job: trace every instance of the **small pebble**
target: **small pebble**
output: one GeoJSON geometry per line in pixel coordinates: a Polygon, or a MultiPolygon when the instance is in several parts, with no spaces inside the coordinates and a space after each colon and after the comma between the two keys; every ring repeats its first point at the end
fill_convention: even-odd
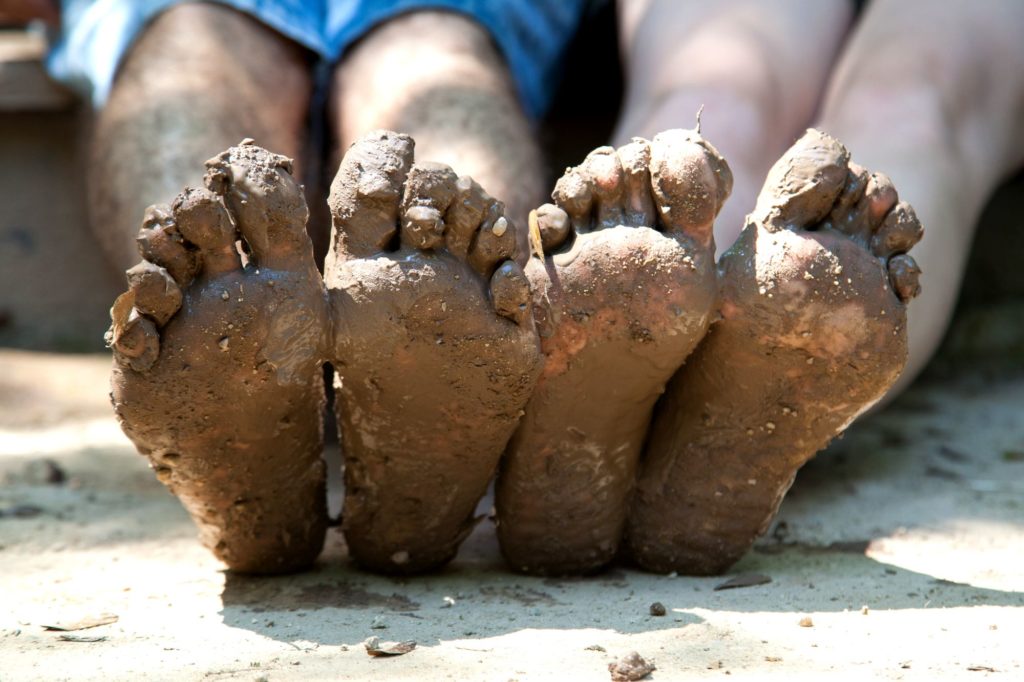
{"type": "Polygon", "coordinates": [[[506,218],[502,216],[497,219],[493,225],[492,231],[495,236],[500,237],[504,235],[508,227],[508,223],[506,218]]]}
{"type": "Polygon", "coordinates": [[[655,602],[650,605],[649,609],[650,615],[655,616],[666,616],[666,607],[660,602],[655,602]]]}
{"type": "Polygon", "coordinates": [[[799,622],[799,626],[807,628],[813,627],[814,624],[812,619],[809,617],[803,617],[799,622]]]}

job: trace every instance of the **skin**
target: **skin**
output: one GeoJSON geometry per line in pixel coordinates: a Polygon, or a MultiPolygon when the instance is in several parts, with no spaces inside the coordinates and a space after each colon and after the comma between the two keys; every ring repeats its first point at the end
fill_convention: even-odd
{"type": "Polygon", "coordinates": [[[906,303],[919,292],[917,264],[905,252],[921,238],[921,226],[909,205],[900,202],[888,178],[850,163],[848,151],[834,139],[811,129],[774,165],[741,238],[723,256],[719,264],[722,316],[670,384],[653,423],[626,531],[625,553],[645,570],[703,575],[720,573],[732,565],[767,528],[799,467],[885,394],[904,368],[907,349],[906,303]]]}
{"type": "Polygon", "coordinates": [[[418,11],[396,16],[365,35],[346,55],[334,71],[328,119],[343,150],[366,133],[380,128],[405,132],[416,140],[418,158],[448,165],[472,177],[505,203],[507,216],[517,225],[525,226],[528,212],[544,200],[546,172],[534,127],[524,113],[509,69],[487,30],[465,16],[452,12],[418,11]]]}
{"type": "Polygon", "coordinates": [[[651,142],[639,138],[621,149],[600,148],[563,176],[552,194],[558,206],[544,206],[535,216],[546,256],[527,267],[545,358],[544,370],[505,458],[496,488],[498,534],[503,554],[514,569],[532,573],[563,574],[593,571],[610,562],[618,548],[639,456],[652,408],[667,381],[703,336],[711,319],[716,289],[713,264],[712,222],[732,186],[730,170],[716,150],[695,131],[674,130],[661,134],[651,142]]]}
{"type": "MultiPolygon", "coordinates": [[[[873,2],[830,78],[829,71],[849,22],[849,3],[815,3],[814,14],[793,13],[797,3],[758,3],[766,14],[756,16],[749,3],[623,3],[623,31],[630,87],[618,138],[688,123],[699,104],[708,104],[707,130],[733,162],[737,197],[753,197],[758,177],[814,114],[826,79],[830,79],[819,125],[847,140],[859,158],[895,177],[903,194],[919,206],[933,236],[917,250],[928,272],[944,272],[938,287],[930,284],[911,327],[909,380],[936,344],[950,312],[973,223],[991,187],[1021,162],[1023,147],[1019,133],[1022,52],[1009,27],[1020,25],[1013,3],[993,3],[981,12],[952,7],[936,14],[919,2],[873,2]],[[1000,86],[964,98],[965,84],[999,82],[1000,86]],[[718,58],[702,59],[709,44],[723,47],[718,58]],[[882,121],[915,121],[912,127],[875,124],[882,121]],[[685,19],[677,31],[669,8],[685,19]],[[981,31],[986,41],[969,40],[981,31]],[[906,87],[924,81],[928,88],[906,87]]],[[[93,195],[94,223],[113,258],[124,265],[130,261],[126,228],[146,204],[181,187],[190,168],[186,155],[198,158],[187,142],[212,140],[211,130],[225,138],[211,150],[255,132],[262,141],[287,152],[288,136],[300,130],[305,108],[289,109],[289,103],[305,101],[301,91],[270,108],[246,99],[250,83],[259,84],[279,66],[294,63],[294,45],[278,56],[268,50],[248,50],[246,62],[221,59],[229,41],[213,40],[201,51],[202,39],[183,20],[177,33],[189,39],[173,41],[173,32],[156,33],[164,17],[182,16],[180,8],[164,14],[147,32],[166,39],[142,39],[126,60],[108,115],[101,119],[93,177],[116,178],[93,195]],[[164,91],[145,77],[147,65],[178,65],[192,54],[200,57],[181,73],[192,89],[164,91]],[[137,173],[138,148],[157,150],[143,158],[160,158],[166,148],[175,153],[155,165],[161,173],[137,173]],[[240,89],[228,99],[210,84],[236,78],[240,89]],[[134,59],[140,60],[137,78],[126,77],[134,59]],[[161,136],[177,139],[176,145],[161,145],[161,136]],[[229,133],[242,120],[247,130],[229,133]]],[[[394,115],[395,127],[415,130],[430,158],[443,158],[446,149],[459,149],[459,168],[487,178],[487,186],[519,208],[533,204],[514,189],[538,177],[535,151],[503,66],[476,26],[465,31],[451,15],[440,15],[446,37],[421,50],[412,67],[382,58],[399,35],[371,34],[357,49],[376,43],[360,60],[348,59],[335,73],[333,124],[344,141],[394,115]],[[372,83],[401,77],[403,87],[386,88],[369,99],[359,95],[372,83]],[[443,96],[470,83],[471,97],[443,96]],[[345,133],[345,121],[363,121],[345,133]],[[501,154],[486,151],[505,142],[501,154]]],[[[736,218],[717,221],[718,243],[731,244],[742,225],[743,202],[732,202],[736,218]]],[[[302,90],[309,76],[280,75],[266,80],[302,90]]],[[[193,10],[234,15],[231,11],[197,4],[193,10]]],[[[160,281],[147,273],[135,273],[139,281],[160,281]]]]}
{"type": "Polygon", "coordinates": [[[175,6],[157,16],[128,52],[116,78],[108,103],[99,113],[91,141],[87,187],[90,224],[114,271],[124,271],[137,261],[134,240],[139,218],[149,205],[166,200],[186,185],[200,185],[204,160],[249,136],[263,145],[298,161],[297,168],[303,170],[301,155],[312,83],[309,73],[309,53],[246,15],[214,3],[188,3],[175,6]],[[274,105],[267,106],[266,91],[274,91],[274,105]],[[175,78],[153,78],[157,73],[174,73],[175,78]]]}
{"type": "Polygon", "coordinates": [[[1024,7],[1019,3],[986,0],[982,4],[948,3],[939,11],[927,0],[872,0],[855,20],[850,0],[808,3],[797,0],[725,0],[711,4],[689,0],[625,0],[618,5],[627,91],[614,139],[620,141],[691,122],[695,109],[705,105],[704,131],[728,160],[736,179],[732,198],[714,227],[717,245],[724,250],[737,240],[770,165],[810,125],[839,138],[865,166],[885,172],[916,209],[929,234],[914,253],[923,270],[922,295],[911,311],[907,367],[886,399],[905,389],[927,363],[944,335],[957,298],[967,254],[981,210],[996,187],[1024,164],[1024,51],[1015,29],[1024,23],[1024,7]]]}
{"type": "Polygon", "coordinates": [[[343,511],[343,529],[351,556],[363,567],[386,573],[418,573],[438,568],[451,559],[476,522],[474,513],[529,397],[542,364],[531,308],[529,284],[519,263],[519,230],[504,214],[504,208],[471,179],[439,164],[414,165],[412,140],[407,136],[380,130],[362,137],[348,150],[332,187],[330,201],[334,232],[325,272],[335,336],[331,357],[336,373],[337,413],[344,451],[346,495],[343,511]]]}
{"type": "MultiPolygon", "coordinates": [[[[309,53],[247,16],[214,4],[190,3],[164,11],[147,27],[125,58],[107,105],[100,113],[92,143],[90,177],[104,180],[90,185],[91,224],[115,268],[126,268],[134,261],[133,226],[148,204],[171,195],[185,183],[199,183],[201,160],[247,135],[296,159],[302,155],[312,84],[309,53]],[[157,72],[174,72],[175,79],[150,77],[157,72]]],[[[389,123],[417,133],[423,146],[435,159],[453,161],[496,186],[523,219],[511,223],[525,226],[526,211],[539,201],[542,174],[539,151],[505,65],[486,32],[471,21],[450,13],[414,12],[380,26],[351,49],[336,70],[329,112],[336,138],[347,144],[363,131],[389,123]],[[428,43],[417,38],[427,29],[434,39],[428,43]],[[392,84],[380,90],[373,85],[382,81],[392,84]],[[457,88],[459,97],[445,96],[457,88]],[[412,49],[417,59],[406,59],[412,49]]],[[[475,336],[465,343],[474,347],[478,331],[504,340],[529,309],[523,306],[525,281],[508,267],[487,287],[494,253],[471,258],[465,253],[443,259],[447,270],[438,272],[438,291],[465,304],[463,333],[475,336]]],[[[495,382],[514,395],[510,403],[525,403],[538,361],[535,336],[523,335],[510,360],[523,359],[522,366],[506,370],[495,382]]],[[[140,440],[159,439],[169,451],[175,436],[157,422],[156,384],[181,382],[169,369],[149,378],[134,404],[143,414],[126,421],[150,422],[154,432],[140,440]]],[[[497,401],[488,409],[498,414],[480,437],[503,445],[517,416],[497,401]]],[[[156,356],[158,324],[117,339],[127,352],[156,356]]],[[[218,459],[217,474],[226,480],[238,475],[252,482],[259,477],[239,459],[218,459]]],[[[176,254],[177,272],[186,284],[193,266],[187,255],[176,254]]],[[[263,387],[287,403],[290,394],[266,382],[263,387]]],[[[518,251],[526,253],[525,233],[512,227],[508,232],[519,237],[518,251]]],[[[275,503],[286,516],[292,503],[285,495],[275,503]]],[[[160,291],[163,280],[150,275],[141,278],[160,291]]],[[[307,559],[281,558],[289,567],[307,564],[307,559]]],[[[306,410],[314,416],[320,409],[311,395],[306,410]]],[[[178,304],[156,297],[171,314],[178,304]]],[[[242,434],[253,424],[235,416],[242,434]]],[[[492,461],[500,445],[484,447],[492,461]]],[[[133,315],[127,301],[119,311],[122,316],[133,315]]],[[[127,383],[134,387],[144,381],[133,374],[127,383]]],[[[153,225],[169,219],[161,214],[151,216],[153,225]]],[[[507,360],[494,357],[494,368],[507,360]]],[[[493,472],[494,460],[482,468],[493,472]]]]}
{"type": "Polygon", "coordinates": [[[330,338],[327,299],[304,227],[308,213],[302,192],[291,176],[292,161],[247,142],[207,162],[206,189],[185,189],[170,206],[151,206],[138,241],[145,261],[128,271],[129,291],[114,303],[109,341],[115,357],[110,396],[123,430],[152,465],[159,479],[177,495],[200,529],[200,540],[234,571],[264,574],[307,569],[321,551],[327,524],[321,414],[324,406],[321,363],[330,338]],[[234,245],[237,237],[243,240],[249,262],[244,268],[234,245]]]}

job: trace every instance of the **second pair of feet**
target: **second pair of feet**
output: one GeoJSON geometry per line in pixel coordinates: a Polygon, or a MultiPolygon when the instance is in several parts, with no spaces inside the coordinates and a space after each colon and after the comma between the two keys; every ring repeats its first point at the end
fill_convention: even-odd
{"type": "Polygon", "coordinates": [[[884,393],[898,375],[906,358],[905,303],[916,294],[918,269],[906,252],[922,235],[919,223],[885,177],[854,165],[840,142],[811,130],[773,168],[743,234],[715,268],[711,226],[732,185],[727,163],[696,131],[675,130],[616,149],[599,148],[559,180],[550,203],[532,213],[529,226],[514,225],[478,184],[444,166],[414,163],[412,139],[384,131],[365,136],[348,150],[331,190],[332,245],[321,281],[304,228],[308,211],[287,160],[246,142],[210,160],[204,189],[185,189],[170,206],[151,207],[138,240],[144,261],[128,272],[129,291],[114,304],[110,341],[116,355],[111,397],[124,430],[194,517],[204,542],[235,571],[266,573],[301,570],[319,555],[328,523],[322,445],[322,362],[335,367],[337,412],[345,459],[343,528],[352,557],[366,568],[391,573],[421,573],[449,562],[475,523],[475,506],[497,472],[496,525],[503,552],[513,568],[546,575],[598,570],[618,554],[648,570],[701,574],[725,571],[765,529],[800,466],[884,393]]]}

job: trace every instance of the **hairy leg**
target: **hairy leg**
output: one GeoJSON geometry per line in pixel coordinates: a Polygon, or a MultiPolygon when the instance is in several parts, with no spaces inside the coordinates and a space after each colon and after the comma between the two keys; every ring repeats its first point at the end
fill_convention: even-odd
{"type": "Polygon", "coordinates": [[[758,192],[769,168],[811,121],[830,68],[852,16],[849,0],[832,0],[810,3],[799,0],[733,0],[711,3],[688,0],[626,0],[620,4],[620,31],[627,85],[623,111],[612,143],[621,145],[635,135],[650,137],[663,130],[691,126],[698,108],[705,108],[700,132],[728,159],[734,178],[733,194],[716,221],[714,232],[719,252],[729,247],[739,236],[745,215],[753,209],[758,192]]]}
{"type": "Polygon", "coordinates": [[[219,5],[196,3],[177,6],[160,15],[145,31],[123,62],[108,104],[99,115],[91,150],[89,193],[90,219],[98,240],[115,268],[122,271],[137,262],[135,240],[140,216],[148,206],[175,194],[185,184],[199,185],[204,160],[248,136],[277,153],[295,157],[300,153],[311,88],[306,51],[250,17],[219,5]]]}
{"type": "Polygon", "coordinates": [[[909,361],[895,391],[907,385],[926,363],[941,340],[955,304],[975,224],[988,197],[1002,179],[1024,163],[1024,50],[1018,31],[1024,23],[1024,5],[993,0],[970,4],[948,3],[938,8],[925,0],[877,0],[870,5],[832,76],[818,126],[841,140],[860,163],[889,175],[904,199],[913,204],[927,235],[913,252],[922,270],[922,294],[911,310],[909,322],[909,361]]]}
{"type": "Polygon", "coordinates": [[[540,149],[520,104],[508,69],[486,30],[468,18],[448,12],[424,11],[401,15],[373,30],[351,50],[335,71],[331,107],[332,125],[343,150],[368,131],[383,127],[411,135],[416,141],[416,154],[419,159],[445,163],[472,177],[506,205],[507,214],[516,224],[525,225],[528,211],[542,202],[545,189],[540,149]]]}

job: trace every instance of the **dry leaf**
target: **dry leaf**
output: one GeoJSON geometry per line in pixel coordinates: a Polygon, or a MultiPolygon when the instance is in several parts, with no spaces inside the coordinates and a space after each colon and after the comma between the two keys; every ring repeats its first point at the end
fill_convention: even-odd
{"type": "Polygon", "coordinates": [[[368,655],[375,657],[387,657],[403,655],[410,652],[415,649],[417,645],[415,641],[391,642],[381,642],[379,637],[374,636],[367,639],[364,643],[368,655]]]}
{"type": "Polygon", "coordinates": [[[118,616],[111,613],[103,613],[96,616],[83,618],[77,621],[69,622],[62,622],[54,624],[43,624],[42,627],[47,630],[56,631],[70,631],[83,630],[113,623],[118,621],[118,616]]]}

